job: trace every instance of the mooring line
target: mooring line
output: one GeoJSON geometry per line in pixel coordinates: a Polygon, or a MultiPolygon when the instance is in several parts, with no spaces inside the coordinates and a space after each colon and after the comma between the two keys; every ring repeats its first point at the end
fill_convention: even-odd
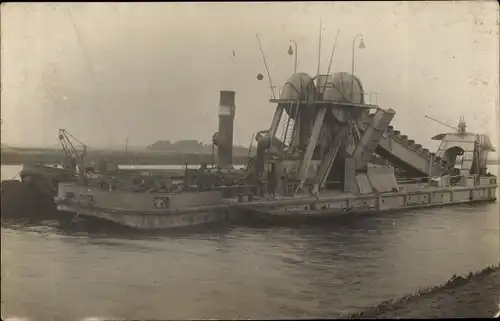
{"type": "Polygon", "coordinates": [[[70,221],[69,225],[71,225],[77,218],[80,214],[80,212],[77,212],[77,213],[71,221],[70,221]]]}
{"type": "Polygon", "coordinates": [[[78,211],[77,213],[69,223],[66,228],[65,226],[64,228],[64,232],[68,233],[70,232],[69,229],[75,220],[76,220],[80,213],[78,211]]]}
{"type": "Polygon", "coordinates": [[[21,172],[20,170],[16,175],[11,178],[11,180],[14,180],[21,172]]]}

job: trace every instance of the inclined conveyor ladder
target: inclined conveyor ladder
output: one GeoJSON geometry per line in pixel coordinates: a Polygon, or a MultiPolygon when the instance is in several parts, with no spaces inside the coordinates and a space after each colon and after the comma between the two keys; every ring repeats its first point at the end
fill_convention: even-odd
{"type": "Polygon", "coordinates": [[[382,137],[388,128],[395,114],[395,111],[391,109],[386,110],[379,108],[376,112],[370,119],[370,120],[363,129],[363,134],[361,134],[360,140],[355,149],[353,155],[356,160],[356,169],[358,170],[366,168],[367,164],[373,159],[373,155],[382,137]]]}
{"type": "MultiPolygon", "coordinates": [[[[416,177],[435,176],[444,174],[447,170],[446,162],[439,157],[436,157],[434,153],[430,153],[428,149],[422,148],[422,145],[416,144],[414,140],[410,140],[406,135],[401,135],[400,131],[394,130],[393,126],[388,126],[387,129],[380,138],[374,152],[384,158],[395,166],[404,170],[410,175],[416,177]]],[[[369,124],[378,112],[371,116],[368,112],[363,112],[357,123],[359,129],[363,132],[370,128],[369,124]]]]}

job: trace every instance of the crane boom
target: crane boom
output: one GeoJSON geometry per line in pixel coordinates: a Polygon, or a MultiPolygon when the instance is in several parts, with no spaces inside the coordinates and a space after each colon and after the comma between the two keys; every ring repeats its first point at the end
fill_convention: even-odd
{"type": "Polygon", "coordinates": [[[61,147],[63,151],[66,155],[67,159],[70,163],[69,165],[72,170],[77,170],[75,169],[77,159],[81,163],[83,163],[83,159],[86,153],[87,146],[72,135],[68,131],[64,129],[59,129],[59,138],[61,147]],[[80,154],[74,145],[71,140],[70,137],[83,146],[83,152],[80,154]],[[71,162],[76,162],[72,164],[71,162]]]}
{"type": "Polygon", "coordinates": [[[458,131],[457,127],[454,127],[440,121],[434,118],[427,115],[425,115],[425,119],[426,118],[430,119],[438,123],[451,129],[455,131],[458,131]]]}

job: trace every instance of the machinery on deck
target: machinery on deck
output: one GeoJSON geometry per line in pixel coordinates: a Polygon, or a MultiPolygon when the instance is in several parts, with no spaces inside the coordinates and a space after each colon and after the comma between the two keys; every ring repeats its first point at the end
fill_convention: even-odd
{"type": "Polygon", "coordinates": [[[257,153],[254,163],[254,169],[259,177],[268,180],[270,173],[277,173],[281,181],[283,194],[294,195],[309,191],[313,194],[326,189],[331,189],[357,194],[397,191],[398,187],[395,176],[395,168],[409,178],[440,176],[452,173],[455,166],[456,155],[464,154],[460,170],[462,174],[486,174],[486,162],[488,151],[494,150],[487,135],[478,135],[465,132],[465,124],[462,120],[456,133],[438,135],[433,138],[442,141],[437,153],[432,153],[393,128],[390,124],[396,112],[391,109],[385,109],[365,102],[365,95],[361,81],[354,75],[344,72],[328,75],[319,75],[314,78],[305,73],[296,73],[287,80],[278,99],[271,99],[277,106],[269,129],[261,132],[257,137],[257,153]],[[380,165],[380,159],[393,166],[380,165]],[[283,128],[282,135],[277,134],[279,127],[283,128]]]}
{"type": "Polygon", "coordinates": [[[443,123],[431,117],[426,115],[426,117],[454,130],[456,132],[448,133],[442,133],[431,138],[435,140],[441,141],[435,156],[442,158],[447,163],[457,168],[460,173],[464,175],[471,174],[487,175],[487,161],[489,152],[495,151],[490,139],[487,135],[467,132],[465,119],[461,117],[456,128],[443,123]]]}
{"type": "Polygon", "coordinates": [[[60,182],[75,181],[76,177],[78,166],[83,164],[87,146],[81,142],[64,129],[59,129],[58,137],[64,156],[61,160],[61,164],[55,164],[51,165],[34,163],[24,163],[23,168],[20,173],[20,177],[23,184],[29,184],[35,187],[33,190],[38,192],[51,198],[55,195],[57,188],[57,184],[60,182]],[[79,152],[71,140],[70,137],[79,143],[83,146],[83,152],[79,152]],[[63,165],[60,167],[57,165],[63,165]]]}

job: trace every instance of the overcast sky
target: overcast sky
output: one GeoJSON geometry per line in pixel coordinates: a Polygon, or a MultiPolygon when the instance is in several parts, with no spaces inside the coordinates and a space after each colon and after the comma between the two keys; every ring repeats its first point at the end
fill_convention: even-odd
{"type": "Polygon", "coordinates": [[[378,103],[384,108],[394,108],[397,113],[392,124],[411,138],[431,149],[438,147],[429,138],[448,129],[424,118],[425,113],[455,126],[461,114],[466,117],[469,130],[489,134],[498,148],[499,61],[498,2],[463,2],[428,2],[242,3],[94,3],[83,4],[15,3],[1,4],[1,95],[2,143],[14,145],[52,145],[57,143],[57,128],[64,127],[91,146],[123,145],[127,136],[131,145],[147,145],[159,139],[197,139],[208,143],[217,128],[217,108],[220,90],[236,90],[235,144],[248,145],[253,132],[268,128],[275,106],[267,101],[270,97],[268,80],[256,81],[256,74],[265,72],[256,36],[260,36],[274,85],[280,87],[293,72],[294,58],[286,53],[291,39],[298,43],[298,70],[315,76],[318,62],[318,36],[321,16],[323,21],[323,38],[321,54],[321,72],[325,74],[336,33],[340,32],[331,71],[351,71],[352,39],[358,33],[363,33],[366,49],[355,51],[355,73],[360,77],[366,92],[380,92],[378,103]]]}

